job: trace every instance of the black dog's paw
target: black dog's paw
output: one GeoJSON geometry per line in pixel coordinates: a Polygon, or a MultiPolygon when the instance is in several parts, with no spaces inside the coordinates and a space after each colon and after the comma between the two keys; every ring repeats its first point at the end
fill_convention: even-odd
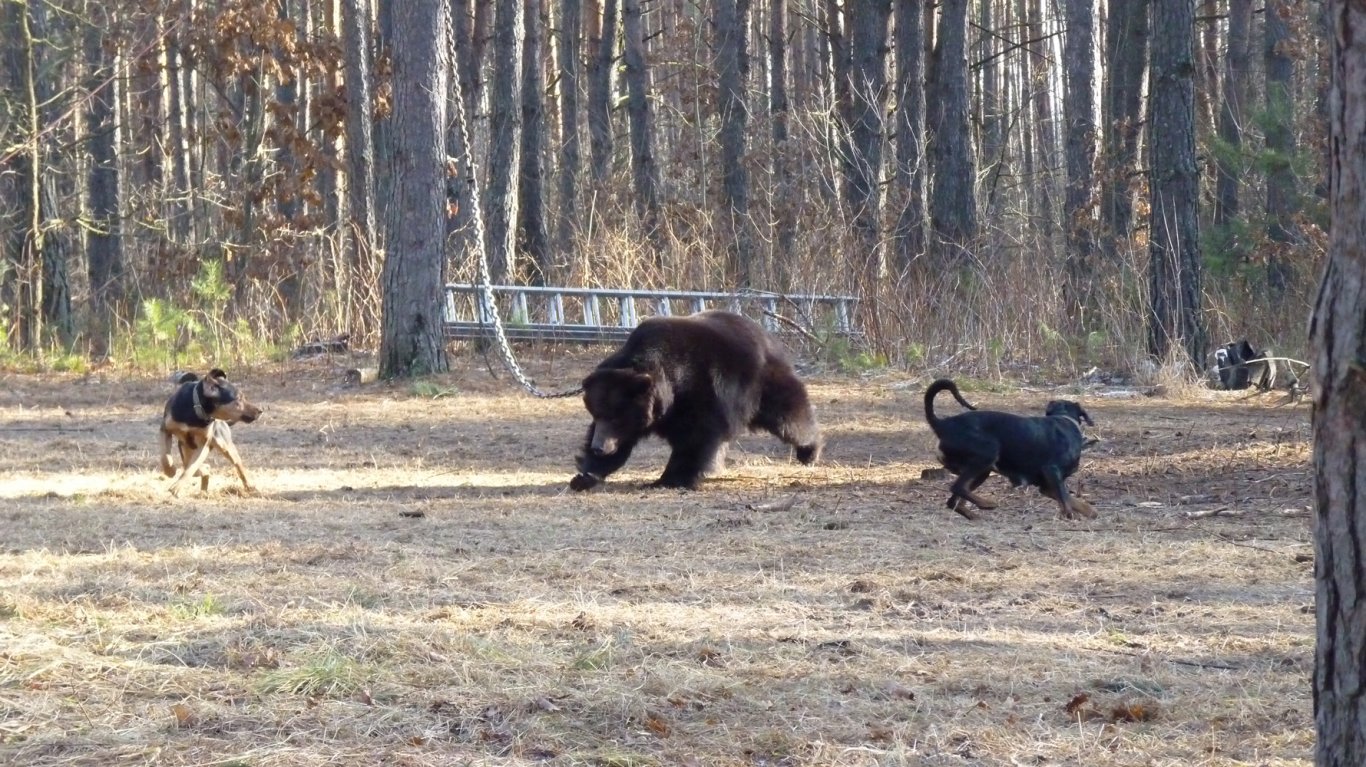
{"type": "Polygon", "coordinates": [[[602,483],[602,479],[590,473],[580,473],[572,477],[569,484],[571,490],[578,491],[586,491],[602,483]]]}

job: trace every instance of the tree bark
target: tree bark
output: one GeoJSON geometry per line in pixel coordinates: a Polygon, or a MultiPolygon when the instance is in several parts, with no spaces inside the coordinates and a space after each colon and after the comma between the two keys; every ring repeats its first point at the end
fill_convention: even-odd
{"type": "Polygon", "coordinates": [[[1332,92],[1329,101],[1331,226],[1328,261],[1311,321],[1312,364],[1315,383],[1313,423],[1315,498],[1315,564],[1317,640],[1313,678],[1313,703],[1316,729],[1315,764],[1319,767],[1355,767],[1366,763],[1366,696],[1366,630],[1366,547],[1366,363],[1366,160],[1366,4],[1344,0],[1330,0],[1332,92]]]}
{"type": "Polygon", "coordinates": [[[846,196],[853,218],[854,239],[861,262],[858,266],[863,274],[863,291],[873,291],[885,275],[886,269],[880,234],[882,148],[884,141],[884,112],[888,88],[885,63],[891,0],[851,0],[847,13],[850,41],[852,107],[850,129],[852,156],[846,180],[846,196]]]}
{"type": "Polygon", "coordinates": [[[576,260],[574,236],[581,224],[577,214],[583,207],[578,188],[581,165],[579,126],[579,83],[582,18],[582,0],[559,0],[560,16],[560,33],[558,50],[561,143],[558,194],[558,207],[555,239],[559,260],[571,270],[576,260]]]}
{"type": "Polygon", "coordinates": [[[718,213],[728,240],[730,282],[737,287],[751,287],[755,278],[749,222],[748,175],[745,165],[747,110],[745,102],[745,85],[749,67],[747,46],[749,0],[715,0],[713,24],[714,33],[715,69],[718,82],[717,99],[721,153],[721,205],[718,213]]]}
{"type": "Polygon", "coordinates": [[[643,233],[653,244],[654,258],[659,259],[660,211],[659,172],[653,153],[653,120],[649,103],[648,69],[643,28],[642,0],[624,0],[623,11],[624,56],[631,152],[634,203],[643,233]]]}
{"type": "Polygon", "coordinates": [[[395,35],[404,42],[393,49],[393,111],[391,122],[393,148],[394,198],[385,211],[387,252],[382,271],[384,294],[379,373],[386,378],[434,373],[448,370],[443,319],[446,260],[444,244],[446,206],[445,133],[447,114],[447,86],[446,33],[449,20],[447,0],[405,0],[394,7],[395,35]]]}
{"type": "MultiPolygon", "coordinates": [[[[348,268],[344,284],[354,287],[350,303],[358,308],[373,306],[377,272],[375,249],[379,242],[374,202],[375,186],[373,120],[373,98],[371,68],[370,16],[365,0],[343,0],[344,78],[346,101],[345,151],[347,174],[346,190],[348,227],[346,241],[348,268]]],[[[373,319],[362,314],[355,330],[360,331],[365,327],[374,329],[373,319]]]]}
{"type": "MultiPolygon", "coordinates": [[[[1265,133],[1267,172],[1267,189],[1266,206],[1268,238],[1276,245],[1282,246],[1298,241],[1297,228],[1293,220],[1298,196],[1296,175],[1293,168],[1295,148],[1294,129],[1295,104],[1292,89],[1295,62],[1287,49],[1294,44],[1287,21],[1299,3],[1294,0],[1267,0],[1265,17],[1264,57],[1266,86],[1266,118],[1265,133]]],[[[1272,247],[1268,253],[1267,283],[1274,299],[1284,295],[1291,273],[1285,247],[1272,247]]]]}
{"type": "MultiPolygon", "coordinates": [[[[1249,60],[1249,44],[1252,14],[1252,0],[1229,0],[1227,47],[1223,71],[1222,100],[1218,117],[1217,134],[1223,146],[1217,154],[1217,174],[1214,225],[1226,233],[1239,214],[1239,191],[1242,169],[1242,139],[1249,60]]],[[[1224,245],[1237,254],[1244,248],[1238,243],[1229,241],[1224,245]]]]}
{"type": "Polygon", "coordinates": [[[1096,230],[1094,198],[1095,186],[1094,170],[1096,146],[1096,132],[1094,95],[1095,62],[1094,20],[1096,13],[1096,0],[1067,0],[1065,5],[1066,25],[1064,44],[1065,85],[1064,90],[1066,189],[1064,197],[1064,217],[1067,246],[1065,262],[1071,287],[1069,312],[1075,321],[1084,325],[1090,312],[1096,308],[1094,294],[1098,271],[1095,261],[1095,234],[1096,230]]]}
{"type": "Polygon", "coordinates": [[[1127,0],[1110,4],[1107,22],[1105,55],[1108,75],[1104,88],[1102,124],[1105,132],[1106,176],[1102,185],[1103,247],[1107,263],[1115,263],[1122,248],[1127,247],[1133,231],[1134,201],[1131,178],[1136,172],[1142,108],[1143,76],[1147,65],[1149,0],[1127,0]]]}
{"type": "MultiPolygon", "coordinates": [[[[1054,173],[1057,166],[1056,155],[1056,136],[1053,116],[1050,65],[1051,60],[1043,22],[1042,0],[1026,0],[1029,4],[1026,23],[1030,54],[1030,67],[1032,71],[1032,85],[1031,98],[1033,109],[1035,160],[1035,171],[1029,178],[1037,205],[1034,215],[1044,236],[1051,239],[1057,223],[1055,205],[1054,173]]],[[[1142,2],[1145,0],[1124,0],[1111,6],[1142,2]]]]}
{"type": "Polygon", "coordinates": [[[972,132],[969,120],[969,83],[967,73],[966,48],[967,0],[943,0],[936,48],[935,87],[941,123],[934,130],[934,181],[931,202],[931,219],[935,235],[940,239],[951,262],[960,258],[963,250],[978,233],[975,181],[976,171],[971,138],[972,132]]]}
{"type": "Polygon", "coordinates": [[[116,110],[118,81],[114,76],[113,52],[103,44],[108,21],[106,8],[93,5],[92,10],[96,15],[86,32],[84,42],[89,96],[85,119],[89,141],[90,163],[87,184],[90,224],[86,231],[86,255],[90,286],[90,307],[92,322],[89,332],[92,353],[98,356],[107,355],[109,339],[124,303],[124,269],[120,212],[121,192],[119,168],[116,147],[116,110]]]}
{"type": "Polygon", "coordinates": [[[591,173],[595,184],[601,185],[611,171],[613,146],[610,108],[611,78],[616,49],[618,0],[601,0],[601,14],[597,12],[599,0],[590,0],[588,48],[591,57],[588,74],[588,111],[587,120],[590,139],[590,155],[591,173]]]}
{"type": "Polygon", "coordinates": [[[793,180],[789,141],[789,119],[791,111],[788,92],[787,0],[770,0],[768,51],[771,86],[769,97],[769,108],[773,149],[771,163],[774,185],[773,201],[774,247],[770,262],[771,290],[781,291],[789,290],[791,281],[791,266],[796,242],[793,180]]]}
{"type": "Polygon", "coordinates": [[[41,158],[39,132],[39,102],[36,94],[35,43],[31,28],[29,2],[23,1],[3,4],[3,28],[10,43],[4,52],[11,99],[17,106],[16,135],[6,144],[19,147],[9,153],[8,167],[0,175],[12,178],[11,225],[7,239],[7,257],[14,265],[12,289],[12,325],[19,350],[35,352],[41,348],[43,329],[43,238],[41,203],[41,158]]]}
{"type": "Polygon", "coordinates": [[[517,218],[516,191],[521,114],[518,86],[520,78],[522,31],[522,3],[518,0],[495,3],[493,38],[493,72],[490,90],[490,122],[488,179],[483,210],[486,227],[485,244],[491,278],[494,283],[508,283],[516,273],[513,226],[517,218]]]}
{"type": "Polygon", "coordinates": [[[1160,361],[1179,349],[1185,356],[1183,363],[1197,368],[1204,365],[1207,341],[1203,318],[1202,272],[1198,236],[1198,168],[1195,155],[1194,62],[1193,49],[1194,5],[1190,0],[1153,0],[1152,39],[1149,80],[1150,105],[1151,191],[1149,264],[1151,312],[1148,323],[1148,351],[1160,361]]]}
{"type": "Polygon", "coordinates": [[[925,120],[923,0],[896,0],[895,7],[895,138],[896,170],[893,180],[900,205],[893,234],[896,268],[903,274],[924,251],[925,207],[925,120]]]}
{"type": "Polygon", "coordinates": [[[531,284],[544,285],[552,270],[548,228],[545,206],[545,139],[544,64],[542,53],[544,10],[542,0],[525,0],[521,95],[522,124],[519,157],[517,239],[520,251],[528,257],[527,275],[531,284]]]}

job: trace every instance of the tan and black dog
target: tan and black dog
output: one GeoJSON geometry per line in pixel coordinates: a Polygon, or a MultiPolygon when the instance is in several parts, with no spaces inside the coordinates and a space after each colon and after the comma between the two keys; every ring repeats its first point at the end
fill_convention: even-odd
{"type": "Polygon", "coordinates": [[[953,381],[940,378],[932,383],[924,395],[925,417],[938,439],[939,458],[946,469],[956,475],[947,504],[949,508],[970,519],[977,517],[967,506],[968,501],[984,510],[994,509],[996,504],[975,494],[975,490],[995,471],[1008,479],[1016,487],[1028,484],[1039,488],[1040,493],[1058,502],[1063,517],[1083,516],[1094,519],[1096,512],[1090,503],[1068,492],[1064,482],[1077,470],[1086,441],[1080,423],[1095,425],[1080,403],[1067,400],[1054,400],[1047,403],[1044,417],[1029,417],[994,411],[978,410],[963,398],[953,381]],[[937,418],[933,406],[934,396],[943,391],[949,391],[959,403],[970,411],[947,418],[937,418]]]}
{"type": "Polygon", "coordinates": [[[201,492],[208,489],[209,474],[206,462],[210,451],[216,449],[229,459],[240,477],[245,491],[253,491],[240,456],[233,441],[230,425],[237,422],[252,423],[262,414],[262,409],[246,401],[227,377],[223,370],[215,368],[203,379],[192,373],[181,374],[177,379],[177,388],[166,403],[160,429],[161,445],[160,469],[167,477],[176,477],[170,488],[171,494],[178,494],[181,484],[190,476],[200,476],[201,492]],[[183,468],[178,477],[173,462],[172,441],[178,443],[183,468]]]}

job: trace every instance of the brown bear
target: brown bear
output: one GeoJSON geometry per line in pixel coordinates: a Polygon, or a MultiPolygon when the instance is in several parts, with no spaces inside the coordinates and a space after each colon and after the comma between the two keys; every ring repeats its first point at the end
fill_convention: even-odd
{"type": "Polygon", "coordinates": [[[738,314],[721,311],[706,311],[686,317],[654,317],[639,323],[621,348],[600,363],[583,381],[585,407],[593,418],[577,461],[579,473],[569,482],[573,490],[588,490],[625,464],[638,441],[651,434],[664,438],[671,446],[671,456],[655,487],[695,489],[703,475],[721,469],[727,444],[746,430],[766,430],[795,448],[797,460],[809,466],[819,458],[823,440],[807,393],[779,343],[758,324],[738,314]]]}

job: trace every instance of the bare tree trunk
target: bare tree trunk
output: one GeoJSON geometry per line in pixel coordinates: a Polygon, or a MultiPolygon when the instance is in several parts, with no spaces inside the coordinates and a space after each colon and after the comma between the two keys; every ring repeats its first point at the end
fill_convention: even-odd
{"type": "Polygon", "coordinates": [[[659,256],[660,220],[659,171],[654,158],[652,117],[649,102],[648,77],[642,19],[642,0],[624,0],[623,19],[625,76],[628,91],[627,106],[629,120],[634,201],[643,231],[655,246],[655,259],[659,256]]]}
{"type": "Polygon", "coordinates": [[[995,219],[1000,213],[999,182],[1006,168],[1004,120],[999,60],[996,53],[999,43],[998,23],[993,22],[993,0],[979,0],[977,58],[980,80],[981,136],[981,153],[986,199],[984,203],[989,216],[995,219]]]}
{"type": "MultiPolygon", "coordinates": [[[[1287,21],[1294,11],[1291,7],[1301,5],[1297,0],[1268,0],[1266,7],[1264,54],[1266,82],[1266,120],[1265,131],[1267,174],[1267,192],[1266,205],[1268,238],[1277,246],[1284,246],[1299,240],[1294,218],[1298,198],[1297,181],[1293,166],[1295,148],[1294,129],[1295,105],[1292,90],[1294,62],[1288,49],[1294,43],[1287,21]]],[[[1273,247],[1269,253],[1267,268],[1268,286],[1274,297],[1284,295],[1291,274],[1291,267],[1287,260],[1287,247],[1273,247]]]]}
{"type": "Polygon", "coordinates": [[[578,182],[581,166],[579,127],[579,82],[582,18],[581,0],[559,0],[560,16],[560,39],[557,55],[560,77],[559,81],[561,137],[556,245],[560,261],[572,272],[576,260],[574,234],[581,224],[577,214],[583,207],[578,188],[578,182]]]}
{"type": "MultiPolygon", "coordinates": [[[[1249,61],[1249,44],[1252,13],[1252,0],[1229,0],[1229,25],[1222,98],[1218,122],[1218,135],[1225,148],[1217,156],[1217,182],[1214,219],[1215,227],[1227,231],[1239,214],[1239,191],[1242,169],[1241,151],[1249,61]]],[[[1238,254],[1245,250],[1245,244],[1230,242],[1225,245],[1238,254]]]]}
{"type": "Polygon", "coordinates": [[[851,68],[850,74],[852,107],[850,130],[852,154],[849,173],[846,178],[846,196],[853,218],[853,232],[861,263],[864,290],[873,291],[885,276],[886,268],[880,233],[882,150],[884,139],[884,113],[888,87],[885,61],[892,0],[852,0],[848,9],[851,68]]]}
{"type": "Polygon", "coordinates": [[[446,205],[445,131],[447,115],[447,79],[450,67],[446,57],[446,33],[450,22],[447,0],[405,0],[394,7],[394,33],[404,43],[393,48],[393,111],[391,121],[393,146],[394,196],[385,209],[387,253],[383,266],[384,306],[379,360],[381,376],[388,378],[448,371],[443,316],[446,263],[444,244],[446,205]]]}
{"type": "Polygon", "coordinates": [[[531,284],[545,284],[552,270],[545,206],[544,152],[545,148],[545,113],[542,45],[544,25],[543,0],[525,0],[521,95],[522,124],[519,163],[520,171],[517,185],[518,205],[517,239],[520,250],[530,258],[526,269],[531,284]]]}
{"type": "Polygon", "coordinates": [[[950,261],[960,257],[962,249],[978,234],[975,181],[976,171],[971,136],[966,50],[967,0],[943,0],[936,49],[935,87],[941,120],[934,132],[934,181],[930,207],[932,224],[935,234],[948,247],[944,253],[950,261]]]}
{"type": "Polygon", "coordinates": [[[109,23],[107,7],[92,4],[91,11],[95,14],[84,41],[89,99],[86,111],[86,129],[89,136],[90,167],[87,181],[90,223],[86,231],[86,255],[90,286],[90,308],[92,319],[89,335],[92,353],[97,356],[107,355],[109,337],[125,302],[121,220],[120,215],[121,187],[116,145],[116,118],[117,88],[112,51],[104,45],[104,32],[109,23]]]}
{"type": "Polygon", "coordinates": [[[717,212],[729,241],[730,259],[728,265],[732,284],[737,287],[751,287],[755,278],[749,221],[748,176],[744,163],[747,114],[745,99],[745,85],[748,73],[747,39],[749,0],[716,0],[714,5],[715,67],[718,82],[717,103],[721,152],[721,209],[717,212]]]}
{"type": "Polygon", "coordinates": [[[1104,102],[1102,123],[1105,127],[1106,176],[1102,185],[1103,245],[1107,263],[1114,263],[1122,247],[1130,241],[1133,227],[1134,205],[1131,177],[1136,173],[1142,107],[1143,75],[1147,66],[1149,0],[1126,0],[1110,4],[1107,22],[1105,57],[1108,74],[1103,93],[1104,102]]]}
{"type": "Polygon", "coordinates": [[[898,271],[905,272],[925,248],[925,120],[923,0],[897,0],[895,6],[895,128],[896,172],[893,180],[900,204],[893,236],[898,271]]]}
{"type": "Polygon", "coordinates": [[[14,263],[13,314],[12,322],[19,350],[35,352],[40,349],[43,338],[43,240],[41,197],[41,158],[39,132],[39,104],[36,92],[35,40],[30,25],[30,9],[27,0],[3,4],[3,27],[10,42],[4,54],[13,101],[17,104],[16,137],[7,144],[21,147],[9,153],[9,165],[0,176],[13,176],[14,192],[11,235],[8,239],[8,257],[14,263]]]}
{"type": "Polygon", "coordinates": [[[1197,137],[1208,137],[1214,128],[1216,116],[1215,105],[1218,99],[1219,82],[1218,77],[1218,0],[1201,0],[1199,37],[1197,41],[1198,49],[1196,83],[1197,137]]]}
{"type": "Polygon", "coordinates": [[[789,122],[790,108],[788,92],[787,0],[770,0],[770,12],[768,34],[768,52],[771,83],[769,106],[773,147],[771,164],[774,181],[773,205],[774,237],[774,249],[769,261],[770,290],[789,291],[791,284],[791,267],[796,241],[792,164],[789,156],[789,122]]]}
{"type": "Polygon", "coordinates": [[[1366,682],[1366,602],[1361,596],[1366,587],[1366,436],[1366,373],[1363,368],[1363,351],[1366,347],[1366,202],[1366,75],[1366,6],[1358,2],[1331,0],[1329,5],[1332,21],[1330,66],[1334,74],[1329,102],[1331,225],[1328,266],[1324,273],[1310,327],[1315,388],[1313,424],[1316,523],[1314,527],[1317,637],[1313,678],[1313,704],[1316,729],[1315,764],[1321,767],[1354,767],[1366,763],[1366,698],[1360,694],[1366,682]]]}
{"type": "Polygon", "coordinates": [[[1148,324],[1148,351],[1162,361],[1176,348],[1185,353],[1187,365],[1203,366],[1207,344],[1203,315],[1202,273],[1198,237],[1198,170],[1195,151],[1194,67],[1194,5],[1188,0],[1153,0],[1152,37],[1149,78],[1150,104],[1151,189],[1149,265],[1151,313],[1148,324]]]}
{"type": "Polygon", "coordinates": [[[618,0],[590,0],[588,48],[591,57],[588,74],[588,111],[587,120],[590,138],[591,171],[594,182],[600,186],[611,172],[613,147],[610,104],[612,65],[616,53],[618,0]],[[600,1],[601,5],[600,17],[596,9],[600,1]]]}
{"type": "Polygon", "coordinates": [[[376,317],[367,316],[364,309],[375,305],[378,266],[374,251],[379,243],[374,202],[375,186],[373,120],[373,99],[371,67],[370,15],[367,0],[343,0],[344,76],[346,99],[345,149],[347,174],[347,268],[343,280],[350,287],[350,308],[360,312],[355,330],[362,333],[375,327],[376,317]]]}
{"type": "Polygon", "coordinates": [[[1094,205],[1096,133],[1094,96],[1095,60],[1094,21],[1096,13],[1096,0],[1067,0],[1065,5],[1066,27],[1064,46],[1065,81],[1064,85],[1065,147],[1067,183],[1064,201],[1064,218],[1067,243],[1066,263],[1071,291],[1069,312],[1083,327],[1091,310],[1095,308],[1094,292],[1099,271],[1095,262],[1095,209],[1094,205]]]}
{"type": "Polygon", "coordinates": [[[490,143],[488,181],[483,209],[486,226],[486,246],[491,278],[494,283],[507,283],[517,272],[513,247],[513,224],[517,219],[515,190],[521,117],[518,89],[522,38],[521,1],[496,2],[493,33],[494,64],[490,93],[490,143]]]}
{"type": "MultiPolygon", "coordinates": [[[[1026,24],[1032,74],[1032,98],[1035,133],[1035,172],[1030,178],[1038,205],[1036,219],[1044,236],[1051,239],[1056,223],[1053,174],[1056,168],[1056,138],[1052,112],[1050,61],[1042,14],[1042,0],[1030,0],[1026,24]]],[[[1124,0],[1113,5],[1128,4],[1145,0],[1124,0]]]]}
{"type": "Polygon", "coordinates": [[[185,0],[181,5],[176,22],[177,30],[170,35],[167,41],[168,130],[167,135],[170,157],[171,183],[170,204],[166,205],[170,232],[175,242],[184,243],[190,238],[194,227],[193,213],[194,207],[190,201],[192,190],[192,146],[190,131],[193,123],[190,114],[193,105],[192,70],[188,63],[185,48],[189,45],[186,38],[192,22],[192,0],[185,0]]]}

